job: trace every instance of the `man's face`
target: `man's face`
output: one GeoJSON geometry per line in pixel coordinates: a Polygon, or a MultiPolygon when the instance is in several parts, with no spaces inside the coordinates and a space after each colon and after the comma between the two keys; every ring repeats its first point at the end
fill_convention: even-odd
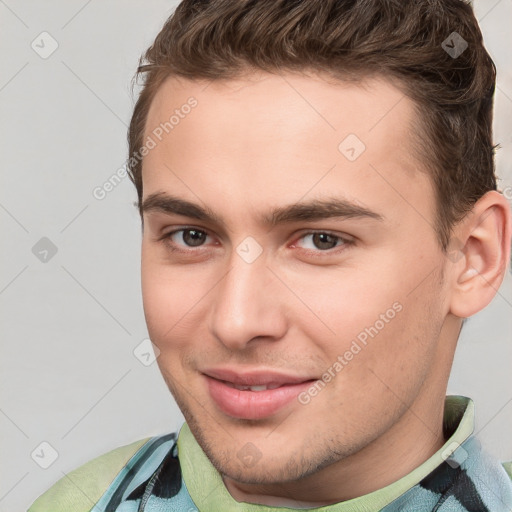
{"type": "Polygon", "coordinates": [[[148,116],[146,132],[157,144],[143,160],[144,230],[142,249],[142,275],[144,308],[151,339],[160,350],[158,364],[189,425],[210,459],[223,474],[242,482],[265,483],[295,480],[359,452],[388,436],[429,435],[430,420],[421,416],[425,407],[443,396],[450,356],[439,365],[440,343],[446,335],[447,292],[441,276],[445,259],[434,232],[435,202],[432,185],[413,157],[412,124],[415,115],[412,102],[387,82],[375,80],[358,85],[328,83],[317,77],[263,74],[244,80],[209,83],[168,79],[157,93],[148,116]],[[174,115],[171,126],[161,127],[174,115]]]}

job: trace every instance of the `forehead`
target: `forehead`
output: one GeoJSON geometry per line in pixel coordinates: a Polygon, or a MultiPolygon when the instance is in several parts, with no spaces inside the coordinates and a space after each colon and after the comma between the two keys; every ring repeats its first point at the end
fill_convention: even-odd
{"type": "MultiPolygon", "coordinates": [[[[335,190],[349,199],[397,202],[401,190],[406,196],[421,188],[425,198],[425,187],[431,188],[426,174],[413,156],[413,128],[416,115],[413,102],[388,81],[376,78],[353,83],[328,80],[318,75],[308,76],[290,73],[276,74],[259,73],[235,80],[201,81],[170,77],[159,89],[151,105],[146,122],[145,139],[152,138],[156,145],[143,160],[143,196],[171,189],[190,199],[213,199],[212,191],[222,191],[222,198],[232,198],[233,214],[241,191],[246,191],[237,206],[268,202],[275,204],[282,200],[295,201],[306,194],[313,195],[335,190]]],[[[425,203],[425,211],[433,205],[425,203]]]]}
{"type": "Polygon", "coordinates": [[[314,135],[321,137],[331,135],[335,132],[337,138],[345,131],[357,132],[362,136],[372,134],[372,143],[379,143],[378,136],[385,134],[386,127],[398,121],[406,134],[415,118],[412,101],[390,82],[378,77],[351,82],[336,80],[325,75],[288,73],[274,74],[259,72],[231,80],[190,80],[179,77],[169,77],[160,87],[156,93],[149,110],[146,125],[146,134],[150,134],[154,127],[166,122],[174,112],[182,110],[190,99],[194,98],[201,113],[201,121],[206,122],[206,130],[218,126],[227,135],[231,127],[239,135],[253,132],[257,126],[278,125],[289,132],[291,136],[304,134],[304,126],[296,124],[298,119],[318,128],[310,137],[314,135]],[[248,122],[241,124],[242,119],[248,122]]]}

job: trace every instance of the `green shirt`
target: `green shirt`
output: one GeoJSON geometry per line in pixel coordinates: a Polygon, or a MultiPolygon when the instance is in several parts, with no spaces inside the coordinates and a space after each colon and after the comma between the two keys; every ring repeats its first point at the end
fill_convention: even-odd
{"type": "MultiPolygon", "coordinates": [[[[33,504],[28,512],[157,512],[161,511],[268,512],[283,512],[293,509],[237,502],[228,492],[220,475],[203,452],[186,424],[180,430],[177,441],[173,434],[145,439],[113,451],[93,460],[62,478],[33,504]]],[[[445,406],[444,429],[452,434],[442,448],[426,461],[404,477],[385,487],[360,497],[328,506],[307,509],[313,512],[385,512],[414,511],[463,512],[467,511],[490,512],[510,512],[512,508],[512,484],[504,469],[512,473],[510,464],[502,466],[488,457],[472,434],[474,429],[474,403],[465,397],[447,397],[445,406]]]]}

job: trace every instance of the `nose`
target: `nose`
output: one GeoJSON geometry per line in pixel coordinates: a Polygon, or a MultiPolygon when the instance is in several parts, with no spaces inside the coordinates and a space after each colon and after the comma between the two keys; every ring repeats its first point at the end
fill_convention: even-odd
{"type": "Polygon", "coordinates": [[[275,341],[283,337],[287,328],[287,321],[284,309],[284,303],[281,299],[282,290],[279,289],[279,283],[269,268],[267,268],[265,259],[261,257],[251,263],[247,263],[235,253],[230,261],[230,269],[215,289],[212,299],[210,326],[213,336],[230,350],[242,350],[257,340],[275,341]]]}

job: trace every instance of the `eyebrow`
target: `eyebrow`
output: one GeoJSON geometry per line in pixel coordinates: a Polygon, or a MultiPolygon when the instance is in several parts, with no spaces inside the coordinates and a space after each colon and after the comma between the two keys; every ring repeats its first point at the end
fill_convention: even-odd
{"type": "MultiPolygon", "coordinates": [[[[380,221],[385,220],[382,215],[363,206],[342,198],[327,198],[325,199],[316,199],[284,206],[272,208],[269,213],[262,215],[259,220],[264,225],[273,225],[300,222],[315,221],[332,218],[343,218],[347,219],[360,218],[374,219],[380,221]]],[[[171,215],[180,215],[203,221],[208,221],[222,225],[226,223],[210,209],[166,193],[160,192],[149,195],[143,202],[141,206],[141,212],[160,212],[171,215]]]]}

